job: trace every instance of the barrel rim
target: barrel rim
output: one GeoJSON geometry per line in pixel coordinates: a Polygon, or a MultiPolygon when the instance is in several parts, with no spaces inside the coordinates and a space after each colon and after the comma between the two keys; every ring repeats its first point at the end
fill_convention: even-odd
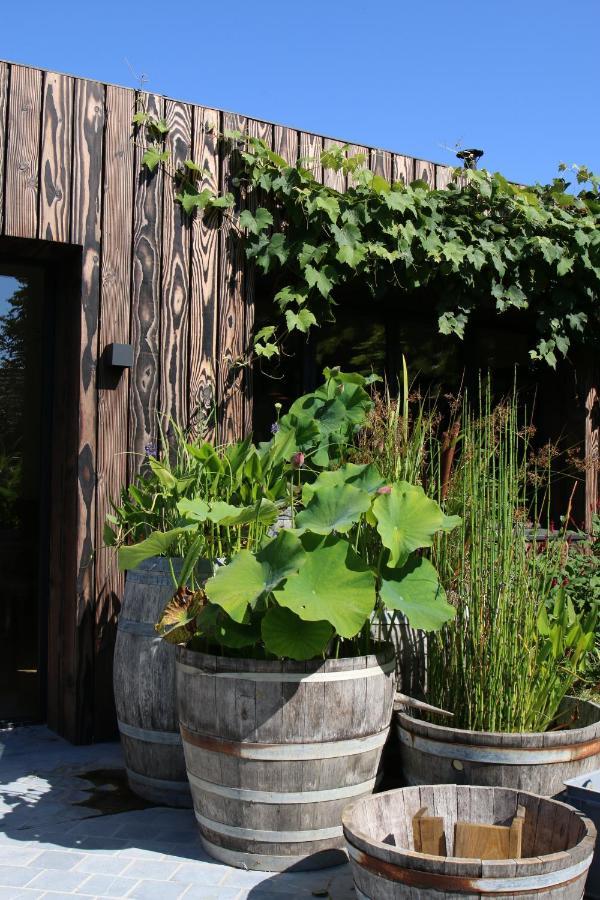
{"type": "Polygon", "coordinates": [[[183,557],[178,557],[160,556],[156,555],[143,560],[135,567],[126,571],[126,576],[131,572],[150,572],[158,568],[163,572],[170,574],[170,566],[168,565],[169,559],[176,570],[183,562],[183,557]]]}
{"type": "Polygon", "coordinates": [[[434,741],[485,747],[516,748],[526,751],[528,749],[543,749],[565,745],[579,744],[600,737],[600,704],[567,694],[564,700],[571,700],[583,707],[587,707],[595,711],[597,718],[595,722],[579,728],[561,730],[550,732],[488,732],[456,728],[446,725],[438,725],[416,717],[402,710],[394,710],[395,721],[411,734],[420,734],[434,741]]]}
{"type": "MultiPolygon", "coordinates": [[[[557,870],[557,855],[563,855],[572,864],[593,855],[597,832],[594,823],[577,809],[569,804],[530,792],[509,788],[500,789],[535,801],[541,801],[565,808],[585,825],[585,834],[568,850],[507,861],[469,859],[450,856],[441,858],[406,848],[401,848],[379,841],[367,834],[354,824],[355,812],[359,806],[380,803],[382,797],[401,794],[415,788],[407,787],[363,797],[351,802],[342,812],[342,823],[345,839],[349,844],[383,862],[424,871],[431,871],[443,861],[445,875],[464,875],[464,867],[479,862],[488,866],[501,862],[515,862],[518,872],[519,866],[523,869],[536,863],[544,868],[540,874],[557,870]]],[[[468,787],[472,791],[486,791],[499,789],[472,785],[464,786],[450,785],[456,787],[468,787]]],[[[430,785],[432,790],[449,785],[430,785]]]]}
{"type": "Polygon", "coordinates": [[[258,660],[250,658],[235,658],[192,650],[181,644],[176,645],[176,663],[189,666],[208,676],[221,672],[240,673],[258,671],[267,674],[313,674],[319,672],[325,674],[350,670],[370,669],[390,662],[396,658],[393,644],[389,642],[381,642],[379,652],[353,657],[342,657],[335,659],[299,661],[289,660],[258,660]]]}

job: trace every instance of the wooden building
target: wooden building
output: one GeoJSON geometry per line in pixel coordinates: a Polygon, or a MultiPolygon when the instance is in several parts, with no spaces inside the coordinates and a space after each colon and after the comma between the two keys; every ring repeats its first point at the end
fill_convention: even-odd
{"type": "MultiPolygon", "coordinates": [[[[141,172],[142,137],[132,140],[132,118],[139,96],[137,91],[0,61],[0,272],[33,283],[36,271],[53,314],[44,334],[53,351],[41,361],[46,430],[39,439],[42,455],[39,496],[45,496],[49,513],[37,539],[11,559],[21,572],[41,559],[38,593],[42,653],[36,669],[44,671],[41,714],[51,727],[77,743],[114,734],[111,680],[112,647],[123,582],[113,554],[101,550],[103,522],[110,503],[157,438],[158,411],[184,425],[200,409],[217,406],[221,437],[233,438],[250,429],[252,411],[252,376],[235,365],[246,347],[254,322],[254,281],[239,241],[225,223],[220,229],[206,227],[201,216],[186,222],[162,173],[150,176],[141,172]],[[133,346],[132,367],[114,368],[106,355],[114,342],[133,346]]],[[[215,137],[223,129],[240,129],[262,138],[291,163],[338,142],[309,133],[153,95],[143,95],[148,111],[169,122],[168,145],[176,162],[191,158],[206,169],[205,184],[214,189],[230,187],[230,162],[215,137]]],[[[450,175],[447,167],[381,150],[356,148],[367,153],[368,165],[389,180],[421,178],[432,185],[445,186],[450,175]]],[[[587,426],[590,446],[598,435],[590,420],[587,426]]],[[[345,187],[339,175],[327,173],[334,186],[345,187]]],[[[3,592],[11,589],[3,575],[3,592]]]]}

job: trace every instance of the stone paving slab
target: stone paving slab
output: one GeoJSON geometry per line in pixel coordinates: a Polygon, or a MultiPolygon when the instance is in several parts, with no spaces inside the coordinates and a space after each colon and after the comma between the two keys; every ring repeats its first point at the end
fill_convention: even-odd
{"type": "Polygon", "coordinates": [[[348,865],[315,872],[262,873],[236,869],[212,860],[201,847],[192,811],[153,806],[108,812],[104,800],[111,802],[110,791],[116,790],[109,773],[122,780],[124,765],[119,743],[74,747],[42,726],[29,726],[0,731],[0,900],[57,900],[76,897],[129,898],[136,900],[279,900],[290,898],[328,897],[332,900],[354,900],[355,895],[348,865]],[[107,784],[98,784],[97,773],[107,770],[107,784]]]}

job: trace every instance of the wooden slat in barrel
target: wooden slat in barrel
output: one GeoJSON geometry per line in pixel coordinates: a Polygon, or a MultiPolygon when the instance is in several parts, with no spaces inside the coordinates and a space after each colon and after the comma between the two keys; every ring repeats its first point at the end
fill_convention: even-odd
{"type": "Polygon", "coordinates": [[[175,807],[191,807],[191,797],[186,775],[183,749],[178,725],[175,680],[175,647],[161,639],[153,628],[173,591],[174,586],[167,560],[156,558],[146,561],[127,575],[124,598],[119,620],[115,649],[113,682],[118,723],[130,787],[138,795],[152,802],[175,807]]]}
{"type": "Polygon", "coordinates": [[[596,838],[595,829],[591,821],[566,804],[514,789],[448,785],[437,785],[406,788],[382,793],[350,804],[343,814],[343,825],[358,898],[373,900],[434,897],[438,900],[465,900],[474,897],[518,897],[522,900],[581,900],[596,838]],[[506,825],[517,813],[519,806],[525,807],[523,858],[498,861],[454,857],[454,826],[459,819],[479,824],[506,825]],[[448,856],[435,856],[415,851],[411,820],[424,805],[443,818],[448,856]]]}
{"type": "Polygon", "coordinates": [[[177,664],[177,687],[180,723],[195,811],[204,848],[215,858],[238,867],[276,871],[291,868],[318,868],[344,861],[341,813],[349,801],[374,791],[382,750],[389,731],[394,690],[394,655],[391,646],[367,657],[300,663],[233,659],[179,649],[177,664]]]}

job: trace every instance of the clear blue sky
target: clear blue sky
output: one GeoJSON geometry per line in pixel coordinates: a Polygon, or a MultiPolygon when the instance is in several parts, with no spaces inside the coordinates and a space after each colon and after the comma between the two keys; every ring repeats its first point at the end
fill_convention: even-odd
{"type": "Polygon", "coordinates": [[[133,86],[136,80],[129,67],[148,76],[148,86],[155,92],[441,162],[453,162],[448,146],[483,147],[486,166],[519,181],[549,180],[559,161],[585,164],[600,172],[600,0],[395,0],[334,0],[228,0],[180,2],[109,0],[93,3],[82,0],[4,0],[0,17],[0,58],[133,86]]]}

